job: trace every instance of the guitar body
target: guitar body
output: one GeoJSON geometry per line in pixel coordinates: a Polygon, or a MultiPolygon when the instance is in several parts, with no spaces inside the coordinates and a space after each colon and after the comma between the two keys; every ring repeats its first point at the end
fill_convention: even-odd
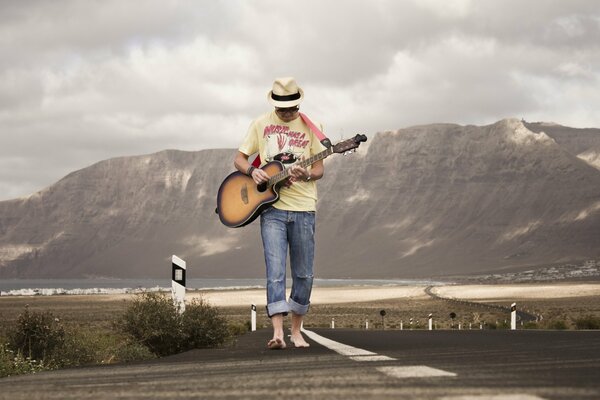
{"type": "MultiPolygon", "coordinates": [[[[257,186],[253,179],[249,176],[238,171],[236,171],[227,176],[219,188],[217,199],[217,210],[220,219],[223,224],[232,228],[244,226],[254,221],[260,214],[265,209],[274,203],[279,199],[278,185],[268,187],[264,185],[257,186]]],[[[261,168],[271,177],[281,172],[284,168],[282,163],[278,161],[272,161],[261,168]]]]}

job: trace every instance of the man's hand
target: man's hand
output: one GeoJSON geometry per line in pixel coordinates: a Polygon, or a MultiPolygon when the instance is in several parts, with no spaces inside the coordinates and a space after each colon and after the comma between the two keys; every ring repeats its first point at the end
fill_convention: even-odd
{"type": "Polygon", "coordinates": [[[304,168],[298,165],[293,165],[295,166],[290,167],[289,171],[290,175],[289,182],[290,182],[290,187],[292,183],[298,181],[308,181],[310,178],[310,174],[307,169],[304,168]]]}
{"type": "Polygon", "coordinates": [[[252,171],[251,175],[254,181],[257,185],[268,181],[270,177],[269,176],[265,171],[259,168],[257,168],[252,171]]]}

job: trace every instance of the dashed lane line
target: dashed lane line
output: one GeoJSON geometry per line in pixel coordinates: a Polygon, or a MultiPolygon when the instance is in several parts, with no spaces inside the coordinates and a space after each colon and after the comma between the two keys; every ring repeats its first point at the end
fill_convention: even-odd
{"type": "Polygon", "coordinates": [[[396,378],[414,378],[437,377],[455,377],[457,374],[450,372],[426,366],[387,366],[385,367],[377,367],[376,369],[381,372],[389,376],[396,378]]]}
{"type": "MultiPolygon", "coordinates": [[[[331,340],[308,330],[301,330],[312,340],[334,351],[355,361],[396,361],[397,359],[379,354],[363,349],[355,347],[331,340]]],[[[456,377],[456,373],[451,372],[422,365],[414,365],[412,366],[384,366],[376,367],[376,370],[390,377],[399,379],[416,378],[456,377]]],[[[509,394],[448,396],[440,398],[440,400],[545,400],[544,398],[529,394],[511,393],[509,394]]]]}
{"type": "Polygon", "coordinates": [[[525,394],[520,394],[509,394],[487,395],[481,395],[447,396],[443,397],[438,400],[545,400],[544,398],[533,395],[525,394]]]}
{"type": "Polygon", "coordinates": [[[309,338],[322,345],[344,356],[346,356],[356,361],[392,361],[396,359],[390,357],[379,355],[373,352],[355,347],[331,340],[308,330],[303,329],[303,331],[309,338]]]}
{"type": "MultiPolygon", "coordinates": [[[[397,359],[345,344],[331,340],[308,330],[303,329],[303,332],[312,340],[334,351],[355,361],[396,361],[397,359]]],[[[418,365],[416,366],[389,366],[376,368],[378,371],[395,378],[409,378],[442,377],[456,377],[455,373],[450,372],[426,366],[418,365]]]]}

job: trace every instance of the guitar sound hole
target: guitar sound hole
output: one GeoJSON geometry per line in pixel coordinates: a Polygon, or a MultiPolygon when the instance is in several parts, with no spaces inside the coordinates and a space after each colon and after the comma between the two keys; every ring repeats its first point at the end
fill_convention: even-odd
{"type": "Polygon", "coordinates": [[[267,185],[266,183],[262,183],[257,186],[258,193],[259,192],[261,193],[266,191],[267,189],[267,185]]]}

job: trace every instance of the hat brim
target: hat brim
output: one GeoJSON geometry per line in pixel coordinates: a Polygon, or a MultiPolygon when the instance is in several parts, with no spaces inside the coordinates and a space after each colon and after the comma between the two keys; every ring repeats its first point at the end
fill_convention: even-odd
{"type": "Polygon", "coordinates": [[[273,99],[272,96],[273,91],[272,90],[267,93],[268,101],[274,106],[280,108],[286,108],[293,107],[300,104],[303,100],[304,96],[303,90],[300,88],[298,88],[298,91],[300,95],[301,96],[297,99],[288,101],[278,101],[273,99]]]}

